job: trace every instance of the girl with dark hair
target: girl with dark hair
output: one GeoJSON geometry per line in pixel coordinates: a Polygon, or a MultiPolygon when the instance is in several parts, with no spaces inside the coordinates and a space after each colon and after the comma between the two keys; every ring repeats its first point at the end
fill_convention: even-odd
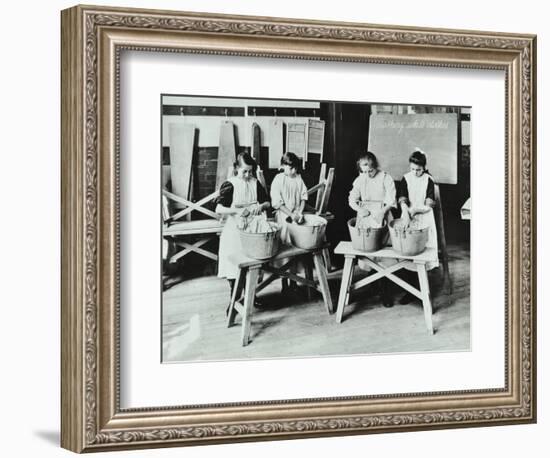
{"type": "MultiPolygon", "coordinates": [[[[356,227],[364,229],[368,227],[381,228],[385,222],[392,218],[391,209],[396,207],[396,192],[393,178],[387,173],[379,169],[378,160],[372,152],[368,151],[360,154],[357,163],[359,175],[354,181],[349,196],[349,206],[357,212],[356,227]]],[[[382,302],[384,306],[389,307],[393,306],[389,291],[389,280],[382,278],[379,282],[382,302]]],[[[360,259],[357,264],[363,270],[368,271],[372,268],[364,260],[360,259]]],[[[382,259],[377,259],[381,264],[394,263],[394,260],[382,259]]]]}
{"type": "Polygon", "coordinates": [[[281,159],[281,167],[282,171],[276,175],[271,185],[271,205],[276,211],[276,220],[282,227],[281,237],[284,243],[291,243],[288,237],[287,218],[290,218],[294,222],[301,223],[303,220],[303,211],[308,198],[307,188],[301,176],[301,161],[293,152],[286,152],[281,159]]]}
{"type": "Polygon", "coordinates": [[[234,164],[234,175],[221,185],[215,212],[227,218],[220,236],[218,262],[218,276],[228,278],[232,290],[239,269],[229,258],[232,253],[242,253],[240,237],[238,230],[238,221],[241,216],[258,215],[268,209],[270,205],[267,193],[255,176],[257,165],[249,153],[240,153],[234,164]]]}
{"type": "Polygon", "coordinates": [[[391,176],[387,173],[379,169],[378,160],[372,152],[368,151],[359,155],[357,164],[359,175],[354,181],[349,196],[349,206],[356,211],[359,219],[364,218],[368,218],[369,223],[373,226],[380,227],[389,211],[396,206],[395,202],[396,194],[395,185],[391,176]]]}
{"type": "MultiPolygon", "coordinates": [[[[409,156],[409,172],[405,173],[398,187],[398,202],[401,209],[401,218],[407,227],[413,219],[419,227],[430,227],[427,247],[438,248],[437,241],[437,235],[433,210],[435,206],[435,184],[433,179],[426,169],[427,159],[425,153],[418,148],[409,156]]],[[[426,266],[430,269],[438,266],[438,260],[426,266]]]]}
{"type": "MultiPolygon", "coordinates": [[[[398,203],[401,209],[401,218],[407,227],[413,220],[419,228],[429,227],[428,240],[426,246],[428,248],[434,248],[436,255],[434,261],[426,263],[427,270],[431,270],[439,265],[437,254],[438,252],[438,244],[436,227],[433,209],[435,206],[435,184],[433,179],[426,168],[427,162],[426,154],[417,148],[413,152],[409,158],[409,172],[405,173],[398,187],[398,203]]],[[[410,293],[406,293],[400,301],[402,303],[407,303],[415,299],[410,293]]]]}
{"type": "MultiPolygon", "coordinates": [[[[276,211],[275,215],[277,223],[281,225],[281,239],[283,243],[290,245],[291,243],[288,226],[295,223],[300,224],[304,221],[303,211],[308,198],[307,188],[301,176],[302,166],[301,160],[293,152],[286,152],[281,159],[281,172],[276,175],[271,185],[271,205],[276,211]]],[[[290,271],[296,274],[304,271],[304,264],[299,260],[295,260],[293,265],[290,267],[290,271]]],[[[290,289],[298,289],[296,284],[292,279],[289,283],[290,289]]],[[[283,292],[287,293],[287,282],[283,280],[283,292]]],[[[285,264],[287,260],[281,260],[276,263],[281,265],[285,264]]]]}

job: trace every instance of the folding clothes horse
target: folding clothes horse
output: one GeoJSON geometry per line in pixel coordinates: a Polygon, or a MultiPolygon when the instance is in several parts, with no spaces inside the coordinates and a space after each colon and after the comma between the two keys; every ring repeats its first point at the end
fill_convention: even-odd
{"type": "MultiPolygon", "coordinates": [[[[170,263],[176,262],[177,260],[190,253],[195,252],[217,262],[218,258],[216,254],[202,248],[202,246],[220,234],[223,228],[223,221],[219,215],[213,211],[204,206],[211,202],[219,196],[218,190],[208,195],[196,202],[185,199],[166,190],[163,190],[163,237],[169,239],[177,246],[184,250],[177,252],[168,259],[170,263]],[[190,220],[178,221],[182,218],[190,215],[194,210],[208,216],[209,218],[192,221],[190,220]],[[181,204],[184,208],[171,215],[168,199],[181,204]],[[195,240],[193,243],[184,240],[183,238],[193,236],[195,240]]],[[[261,170],[258,170],[258,179],[265,187],[265,179],[261,170]]],[[[233,175],[233,165],[227,171],[227,178],[233,175]]]]}
{"type": "MultiPolygon", "coordinates": [[[[314,213],[324,218],[329,222],[334,219],[334,215],[327,211],[332,188],[334,177],[334,168],[329,168],[327,173],[327,165],[322,162],[319,179],[319,182],[308,190],[308,195],[316,194],[316,200],[315,207],[306,204],[306,210],[314,213]]],[[[332,271],[330,256],[328,248],[323,251],[323,257],[328,271],[332,271]]]]}
{"type": "Polygon", "coordinates": [[[179,248],[184,248],[167,258],[171,264],[192,251],[216,261],[219,257],[215,254],[201,247],[220,234],[223,227],[220,215],[205,207],[220,195],[217,190],[194,203],[190,197],[190,187],[195,135],[195,127],[188,124],[170,124],[170,176],[172,184],[172,193],[166,189],[162,190],[163,238],[179,248]],[[209,218],[191,221],[191,214],[195,210],[209,218]],[[192,237],[193,241],[188,240],[192,237]]]}

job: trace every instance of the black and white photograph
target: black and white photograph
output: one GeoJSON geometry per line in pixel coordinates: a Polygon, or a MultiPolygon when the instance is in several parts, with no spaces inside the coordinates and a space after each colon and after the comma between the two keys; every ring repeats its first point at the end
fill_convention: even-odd
{"type": "Polygon", "coordinates": [[[117,458],[285,458],[362,458],[369,456],[420,458],[476,458],[481,451],[498,458],[541,457],[548,446],[550,429],[550,313],[545,305],[550,299],[550,238],[543,231],[550,226],[550,153],[550,137],[544,127],[550,119],[550,64],[550,28],[544,2],[461,1],[452,5],[433,0],[378,2],[337,1],[99,0],[88,2],[5,2],[3,27],[2,194],[2,397],[5,457],[68,458],[72,452],[117,458]]]}
{"type": "Polygon", "coordinates": [[[162,359],[163,363],[431,352],[470,351],[470,143],[471,107],[316,100],[255,99],[171,94],[161,94],[162,129],[160,160],[162,213],[162,359]]]}

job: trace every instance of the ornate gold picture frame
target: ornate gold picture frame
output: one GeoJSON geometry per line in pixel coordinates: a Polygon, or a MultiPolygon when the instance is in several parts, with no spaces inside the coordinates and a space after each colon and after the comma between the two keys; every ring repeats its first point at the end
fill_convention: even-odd
{"type": "Polygon", "coordinates": [[[344,23],[85,6],[78,6],[62,11],[62,412],[61,441],[64,448],[79,452],[372,433],[535,422],[536,414],[536,36],[528,35],[344,23]],[[295,59],[505,71],[505,191],[506,214],[505,231],[505,337],[504,388],[457,391],[354,396],[341,392],[341,397],[314,398],[280,401],[262,400],[246,403],[123,409],[120,404],[119,300],[120,252],[119,187],[120,55],[124,51],[186,53],[295,59]]]}

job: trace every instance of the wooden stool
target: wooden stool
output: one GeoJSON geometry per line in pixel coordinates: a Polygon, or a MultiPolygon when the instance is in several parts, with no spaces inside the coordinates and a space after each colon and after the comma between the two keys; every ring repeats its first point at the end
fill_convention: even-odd
{"type": "Polygon", "coordinates": [[[429,333],[433,335],[432,314],[432,307],[426,267],[426,263],[438,258],[435,248],[427,248],[420,254],[416,256],[403,256],[396,253],[390,246],[375,252],[367,253],[353,249],[351,242],[340,242],[336,248],[334,253],[345,255],[345,260],[337,308],[336,321],[341,323],[345,306],[348,304],[350,293],[383,277],[387,278],[422,300],[425,322],[429,333]],[[393,273],[412,264],[417,271],[420,285],[420,291],[393,273]],[[358,258],[362,258],[369,266],[373,268],[376,272],[357,282],[352,284],[354,269],[358,258]],[[376,258],[384,258],[395,259],[399,262],[387,267],[383,266],[375,261],[376,258]]]}
{"type": "Polygon", "coordinates": [[[321,292],[326,309],[329,314],[334,312],[326,272],[326,267],[323,260],[323,250],[328,247],[322,246],[314,250],[304,250],[288,246],[285,246],[275,257],[265,260],[256,260],[240,254],[231,256],[231,261],[238,265],[239,271],[232,293],[227,319],[227,326],[230,327],[234,323],[236,312],[242,316],[242,329],[241,333],[242,345],[246,346],[249,342],[252,314],[256,295],[277,278],[286,278],[315,289],[321,292]],[[302,256],[311,258],[317,275],[317,281],[313,280],[311,269],[307,269],[305,278],[287,271],[295,259],[302,256]],[[288,260],[283,266],[277,267],[272,266],[273,261],[284,259],[288,260]],[[245,288],[243,304],[237,296],[238,291],[242,288],[243,284],[245,288]],[[263,271],[271,274],[258,284],[259,275],[263,271]]]}

